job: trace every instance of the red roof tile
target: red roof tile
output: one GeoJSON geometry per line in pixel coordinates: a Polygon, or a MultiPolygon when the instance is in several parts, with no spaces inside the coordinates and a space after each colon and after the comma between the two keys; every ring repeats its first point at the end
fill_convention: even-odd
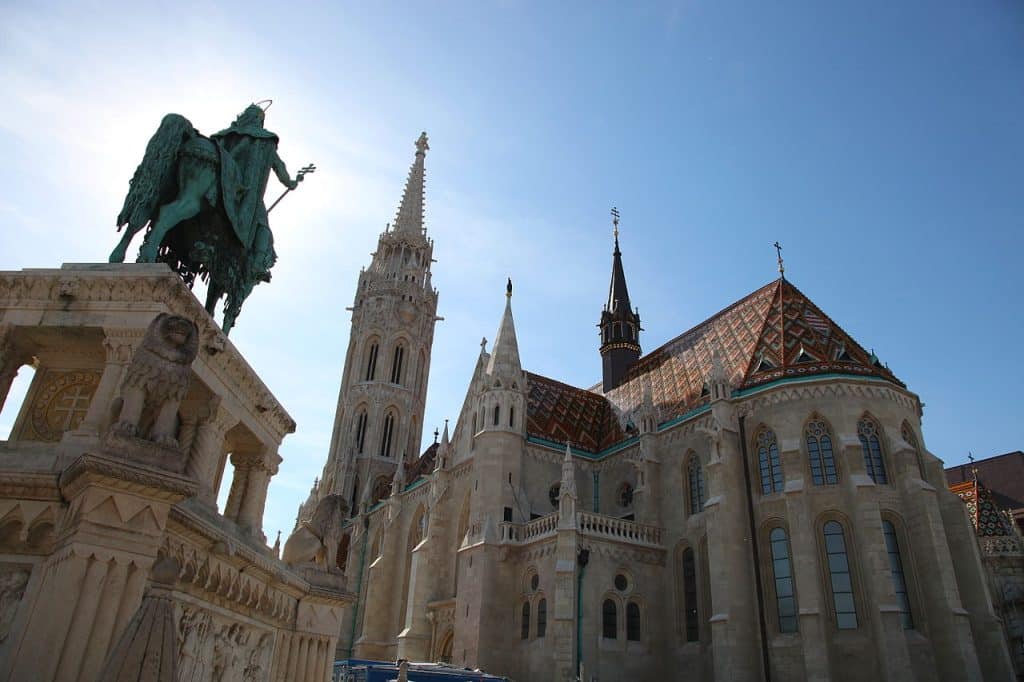
{"type": "Polygon", "coordinates": [[[558,442],[572,441],[575,446],[597,452],[624,439],[627,435],[619,425],[618,413],[629,414],[641,404],[645,384],[649,382],[654,403],[662,422],[677,417],[706,404],[705,383],[710,373],[713,353],[721,353],[723,366],[732,385],[741,389],[758,386],[778,379],[838,373],[877,377],[902,385],[899,380],[786,279],[778,279],[757,290],[645,356],[630,368],[621,384],[602,397],[598,386],[586,391],[531,373],[528,412],[529,434],[558,442]]]}

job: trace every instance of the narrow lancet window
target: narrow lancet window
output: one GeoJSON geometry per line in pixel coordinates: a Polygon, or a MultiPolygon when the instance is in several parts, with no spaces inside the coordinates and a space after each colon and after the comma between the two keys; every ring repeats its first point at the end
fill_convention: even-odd
{"type": "Polygon", "coordinates": [[[546,626],[547,616],[546,599],[540,599],[537,608],[537,615],[536,638],[544,638],[546,634],[546,626]]]}
{"type": "Polygon", "coordinates": [[[705,500],[705,494],[703,476],[700,464],[698,457],[694,455],[690,459],[687,472],[689,488],[689,506],[690,514],[696,514],[702,511],[705,500]]]}
{"type": "Polygon", "coordinates": [[[684,602],[684,617],[686,641],[691,642],[699,640],[699,612],[697,598],[697,589],[696,568],[694,552],[691,548],[686,548],[682,555],[683,590],[684,602]]]}
{"type": "Polygon", "coordinates": [[[627,641],[640,641],[640,610],[638,605],[634,602],[628,602],[626,610],[626,637],[627,641]]]}
{"type": "Polygon", "coordinates": [[[877,425],[869,419],[863,419],[858,422],[858,435],[861,443],[866,471],[869,477],[877,484],[884,484],[888,483],[884,460],[880,444],[877,425]]]}
{"type": "Polygon", "coordinates": [[[829,521],[824,524],[823,531],[830,589],[832,596],[837,629],[856,629],[858,625],[852,581],[852,574],[847,552],[842,524],[835,521],[829,521]]]}
{"type": "Polygon", "coordinates": [[[367,355],[366,372],[365,370],[364,380],[369,381],[373,381],[375,377],[376,364],[379,347],[377,343],[373,343],[370,347],[367,355]]]}
{"type": "Polygon", "coordinates": [[[602,637],[608,639],[617,639],[617,605],[612,599],[607,599],[603,602],[602,609],[602,637]]]}
{"type": "Polygon", "coordinates": [[[786,532],[781,526],[771,529],[769,536],[778,620],[779,631],[783,633],[797,632],[798,628],[796,599],[788,539],[786,532]]]}
{"type": "Polygon", "coordinates": [[[357,418],[356,425],[356,450],[358,454],[362,454],[364,451],[365,439],[367,428],[368,417],[366,411],[361,411],[357,418]]]}
{"type": "Polygon", "coordinates": [[[379,455],[382,457],[391,457],[392,438],[394,423],[394,415],[390,412],[385,418],[383,426],[379,455]]]}
{"type": "Polygon", "coordinates": [[[395,349],[394,353],[391,377],[391,383],[396,384],[401,384],[404,354],[404,348],[402,345],[398,345],[395,349]]]}
{"type": "Polygon", "coordinates": [[[524,601],[522,605],[521,614],[521,639],[526,641],[529,637],[530,621],[530,605],[528,601],[524,601]]]}
{"type": "Polygon", "coordinates": [[[772,430],[762,428],[757,437],[757,443],[762,494],[767,495],[777,492],[783,492],[783,475],[776,436],[772,430]]]}
{"type": "Polygon", "coordinates": [[[809,423],[805,430],[805,435],[812,478],[814,485],[836,484],[838,480],[833,449],[832,439],[826,425],[821,420],[816,420],[809,423]]]}

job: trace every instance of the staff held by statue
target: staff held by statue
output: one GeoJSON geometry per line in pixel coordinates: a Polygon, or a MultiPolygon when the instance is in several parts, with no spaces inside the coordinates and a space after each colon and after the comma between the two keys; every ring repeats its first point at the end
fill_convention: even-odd
{"type": "MultiPolygon", "coordinates": [[[[298,171],[296,175],[296,183],[301,182],[305,174],[310,174],[316,171],[316,168],[315,164],[310,164],[305,166],[298,171]]],[[[271,212],[289,192],[291,192],[294,188],[289,187],[279,196],[267,210],[267,213],[271,212]]]]}

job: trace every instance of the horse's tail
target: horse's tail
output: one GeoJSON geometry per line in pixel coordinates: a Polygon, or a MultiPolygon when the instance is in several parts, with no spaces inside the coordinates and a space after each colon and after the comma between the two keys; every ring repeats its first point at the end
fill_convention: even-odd
{"type": "Polygon", "coordinates": [[[162,195],[167,191],[173,191],[179,149],[185,142],[198,134],[190,122],[183,116],[176,114],[167,114],[163,119],[158,129],[147,145],[144,157],[130,182],[130,188],[116,222],[118,230],[125,226],[133,233],[155,217],[162,195]]]}

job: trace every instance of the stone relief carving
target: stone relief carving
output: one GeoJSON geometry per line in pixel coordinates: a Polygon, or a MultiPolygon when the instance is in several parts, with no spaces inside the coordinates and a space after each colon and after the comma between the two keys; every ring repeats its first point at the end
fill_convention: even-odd
{"type": "Polygon", "coordinates": [[[310,520],[302,522],[286,541],[281,558],[289,565],[312,564],[329,571],[336,571],[338,546],[342,535],[343,520],[347,517],[348,505],[341,495],[331,494],[320,499],[310,520]]]}
{"type": "Polygon", "coordinates": [[[76,371],[51,371],[47,371],[33,400],[30,416],[22,430],[21,439],[56,442],[60,440],[65,431],[73,430],[79,426],[84,418],[100,380],[99,372],[86,370],[76,371]]]}
{"type": "Polygon", "coordinates": [[[191,606],[179,606],[177,640],[179,665],[177,682],[263,682],[269,678],[274,646],[274,633],[263,631],[235,622],[228,621],[205,610],[191,606]]]}
{"type": "Polygon", "coordinates": [[[8,635],[18,607],[23,596],[30,576],[30,569],[22,567],[6,567],[0,569],[0,642],[5,641],[8,635]]]}
{"type": "Polygon", "coordinates": [[[129,436],[139,436],[160,444],[177,447],[175,436],[178,408],[188,389],[192,363],[198,352],[198,331],[196,325],[186,318],[161,313],[151,323],[127,370],[119,401],[115,401],[115,408],[119,413],[115,428],[117,432],[129,436]],[[151,418],[152,427],[146,428],[151,418]]]}

